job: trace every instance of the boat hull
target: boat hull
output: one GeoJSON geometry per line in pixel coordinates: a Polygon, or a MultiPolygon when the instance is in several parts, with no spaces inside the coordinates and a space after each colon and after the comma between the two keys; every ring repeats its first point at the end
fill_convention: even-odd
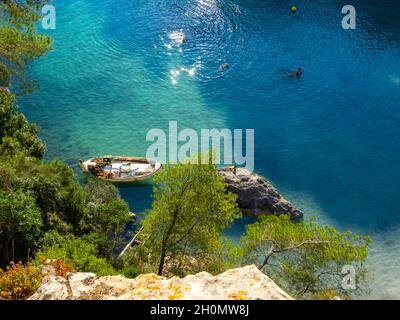
{"type": "Polygon", "coordinates": [[[120,156],[116,157],[112,156],[95,157],[85,161],[80,160],[80,166],[82,170],[86,175],[94,177],[99,179],[105,181],[112,183],[118,186],[124,186],[145,185],[152,184],[154,175],[158,173],[162,169],[162,165],[154,160],[141,157],[136,157],[120,156]],[[91,164],[92,164],[101,159],[109,159],[111,165],[116,162],[123,162],[131,164],[145,164],[154,166],[154,170],[152,172],[144,174],[131,177],[122,177],[114,178],[107,175],[96,175],[89,169],[91,164]]]}

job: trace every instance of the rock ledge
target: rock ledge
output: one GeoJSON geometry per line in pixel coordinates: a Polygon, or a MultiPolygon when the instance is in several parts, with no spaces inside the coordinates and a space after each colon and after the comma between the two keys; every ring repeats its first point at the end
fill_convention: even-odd
{"type": "Polygon", "coordinates": [[[238,195],[237,203],[243,212],[253,216],[257,216],[265,214],[277,214],[275,215],[288,214],[293,219],[297,219],[303,217],[303,212],[295,207],[281,195],[271,182],[263,177],[249,171],[248,169],[240,168],[229,167],[218,170],[219,175],[223,177],[228,186],[227,185],[227,190],[238,195]]]}
{"type": "Polygon", "coordinates": [[[34,295],[28,299],[33,300],[259,300],[291,300],[292,298],[274,283],[269,277],[264,274],[253,264],[245,267],[229,270],[216,276],[203,272],[183,278],[173,277],[169,279],[152,274],[141,275],[134,279],[129,279],[122,276],[112,276],[98,277],[92,273],[68,273],[67,279],[57,276],[48,276],[44,278],[41,286],[34,295]]]}

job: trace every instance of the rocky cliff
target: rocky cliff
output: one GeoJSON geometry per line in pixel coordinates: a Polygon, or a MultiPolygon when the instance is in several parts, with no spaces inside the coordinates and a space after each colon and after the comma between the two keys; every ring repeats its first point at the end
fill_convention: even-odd
{"type": "Polygon", "coordinates": [[[219,175],[223,177],[228,186],[227,187],[228,191],[237,194],[238,198],[237,202],[242,211],[251,215],[256,216],[263,214],[289,214],[293,219],[297,219],[303,216],[303,212],[296,208],[279,193],[272,183],[263,177],[251,172],[246,169],[229,167],[218,170],[219,175]]]}
{"type": "Polygon", "coordinates": [[[50,271],[48,276],[44,278],[41,286],[34,295],[28,299],[33,300],[80,300],[84,299],[115,300],[230,300],[253,300],[257,299],[268,300],[289,300],[293,299],[280,288],[267,276],[258,270],[256,266],[251,265],[229,270],[216,276],[203,272],[183,278],[173,277],[169,279],[152,274],[141,275],[134,279],[129,279],[122,276],[113,276],[99,277],[91,273],[69,273],[66,278],[52,275],[50,271]]]}

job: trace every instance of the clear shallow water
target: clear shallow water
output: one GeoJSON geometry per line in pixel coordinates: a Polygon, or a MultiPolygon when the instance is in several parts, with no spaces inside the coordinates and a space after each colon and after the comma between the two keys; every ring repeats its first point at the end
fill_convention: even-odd
{"type": "MultiPolygon", "coordinates": [[[[232,1],[202,0],[195,1],[127,0],[101,2],[92,0],[56,1],[58,17],[57,30],[49,32],[55,39],[53,52],[33,66],[32,72],[41,85],[41,90],[20,100],[20,108],[29,118],[43,127],[43,137],[48,143],[48,159],[57,156],[72,164],[78,159],[100,154],[144,154],[148,145],[145,141],[147,131],[152,128],[168,128],[168,120],[177,120],[180,128],[255,128],[255,170],[273,181],[286,197],[310,216],[315,214],[322,223],[329,223],[341,229],[372,235],[374,242],[368,262],[374,277],[372,298],[400,298],[400,211],[397,202],[400,185],[400,112],[400,14],[396,1],[352,1],[358,10],[358,29],[354,31],[341,30],[341,1],[296,1],[300,13],[291,14],[289,5],[278,1],[236,0],[232,1]],[[286,74],[299,66],[306,70],[301,81],[287,78],[286,74]],[[183,32],[189,40],[180,47],[169,36],[183,32]],[[230,68],[224,73],[218,72],[218,65],[229,62],[230,68]]],[[[150,204],[151,187],[121,189],[121,193],[135,211],[145,210],[150,204]]],[[[245,221],[229,231],[233,237],[239,237],[245,221]]]]}

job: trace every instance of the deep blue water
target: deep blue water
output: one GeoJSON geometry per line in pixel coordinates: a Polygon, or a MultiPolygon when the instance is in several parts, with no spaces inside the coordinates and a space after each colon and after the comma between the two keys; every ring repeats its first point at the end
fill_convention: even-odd
{"type": "MultiPolygon", "coordinates": [[[[400,298],[400,210],[398,204],[400,185],[400,103],[400,11],[396,0],[372,1],[351,1],[357,10],[357,30],[341,29],[341,9],[346,1],[219,0],[123,0],[115,1],[75,0],[56,1],[57,15],[57,30],[47,32],[55,39],[53,52],[33,66],[32,72],[41,85],[41,90],[20,100],[20,108],[30,119],[43,127],[43,137],[48,143],[47,159],[57,156],[72,164],[78,159],[100,154],[144,154],[148,145],[145,141],[147,131],[152,128],[168,128],[168,120],[177,120],[180,128],[255,128],[255,170],[272,180],[284,195],[309,216],[316,215],[321,223],[329,223],[340,229],[371,235],[374,241],[368,263],[374,276],[372,298],[400,298]],[[170,34],[183,31],[189,41],[180,46],[170,39],[170,34]],[[299,80],[288,78],[287,73],[300,66],[304,68],[304,76],[299,80]],[[229,63],[230,67],[226,72],[220,72],[217,67],[223,63],[229,63]],[[298,14],[291,13],[289,7],[294,4],[299,7],[298,14]]],[[[121,193],[135,211],[141,212],[151,204],[151,187],[122,189],[121,193]]],[[[229,231],[233,237],[239,237],[246,220],[229,231]]]]}

